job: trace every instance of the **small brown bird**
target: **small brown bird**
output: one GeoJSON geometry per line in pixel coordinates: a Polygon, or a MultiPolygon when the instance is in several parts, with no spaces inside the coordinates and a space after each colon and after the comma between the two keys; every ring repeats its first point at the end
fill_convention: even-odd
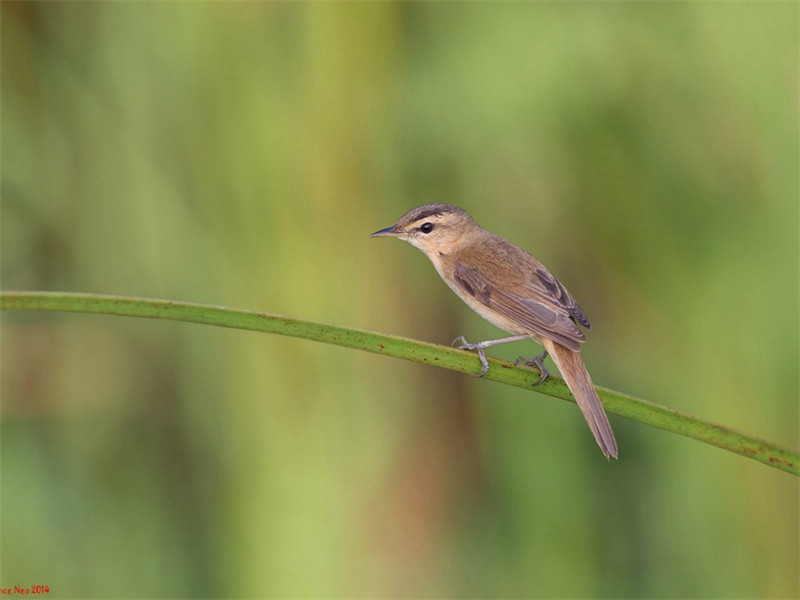
{"type": "Polygon", "coordinates": [[[598,444],[606,457],[618,457],[617,443],[610,425],[580,354],[580,344],[586,340],[578,324],[591,329],[590,323],[573,297],[555,277],[535,258],[517,246],[483,229],[462,209],[443,203],[431,203],[411,209],[392,226],[373,233],[371,237],[393,236],[412,244],[425,253],[448,286],[478,314],[497,327],[515,335],[511,337],[470,344],[460,335],[454,342],[462,349],[477,350],[483,369],[475,376],[482,377],[490,369],[484,349],[498,344],[530,338],[543,345],[546,351],[533,359],[520,358],[516,360],[540,370],[539,384],[549,375],[542,361],[550,354],[573,394],[598,444]]]}

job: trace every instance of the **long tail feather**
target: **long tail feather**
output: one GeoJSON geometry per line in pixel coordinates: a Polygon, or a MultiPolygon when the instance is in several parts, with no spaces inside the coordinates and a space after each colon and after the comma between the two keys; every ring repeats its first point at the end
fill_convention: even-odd
{"type": "Polygon", "coordinates": [[[607,417],[579,352],[573,351],[551,340],[543,338],[542,342],[555,363],[577,402],[599,446],[607,458],[611,457],[618,458],[618,449],[614,435],[607,417]]]}

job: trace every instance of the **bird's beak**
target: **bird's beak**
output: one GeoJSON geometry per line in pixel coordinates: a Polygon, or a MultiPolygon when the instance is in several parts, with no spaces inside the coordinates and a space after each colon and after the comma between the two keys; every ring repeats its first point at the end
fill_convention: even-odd
{"type": "Polygon", "coordinates": [[[397,236],[401,233],[397,230],[395,225],[392,226],[378,231],[377,231],[369,237],[393,236],[397,236]]]}

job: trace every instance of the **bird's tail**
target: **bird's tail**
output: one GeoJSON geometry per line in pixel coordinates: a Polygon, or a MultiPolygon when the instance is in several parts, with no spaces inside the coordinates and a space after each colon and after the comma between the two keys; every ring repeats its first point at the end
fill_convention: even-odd
{"type": "Polygon", "coordinates": [[[547,338],[541,338],[542,342],[555,363],[577,402],[598,444],[606,457],[618,458],[617,444],[609,422],[579,351],[573,351],[547,338]]]}

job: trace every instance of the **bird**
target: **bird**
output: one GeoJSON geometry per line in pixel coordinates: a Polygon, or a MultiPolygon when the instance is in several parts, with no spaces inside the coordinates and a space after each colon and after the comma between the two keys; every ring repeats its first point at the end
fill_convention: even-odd
{"type": "Polygon", "coordinates": [[[461,335],[452,342],[459,348],[477,352],[482,367],[475,377],[482,377],[490,369],[485,353],[486,348],[505,343],[530,339],[544,346],[545,352],[533,358],[519,357],[516,362],[539,369],[540,378],[534,385],[541,383],[549,374],[543,362],[548,355],[552,358],[571,391],[599,446],[606,458],[618,458],[618,447],[610,424],[580,353],[580,345],[587,340],[581,328],[591,329],[590,322],[572,295],[539,260],[518,246],[484,229],[464,210],[450,204],[436,202],[415,207],[404,214],[392,226],[375,232],[369,237],[395,237],[413,245],[427,256],[444,282],[471,308],[489,322],[513,336],[471,344],[461,335]]]}

